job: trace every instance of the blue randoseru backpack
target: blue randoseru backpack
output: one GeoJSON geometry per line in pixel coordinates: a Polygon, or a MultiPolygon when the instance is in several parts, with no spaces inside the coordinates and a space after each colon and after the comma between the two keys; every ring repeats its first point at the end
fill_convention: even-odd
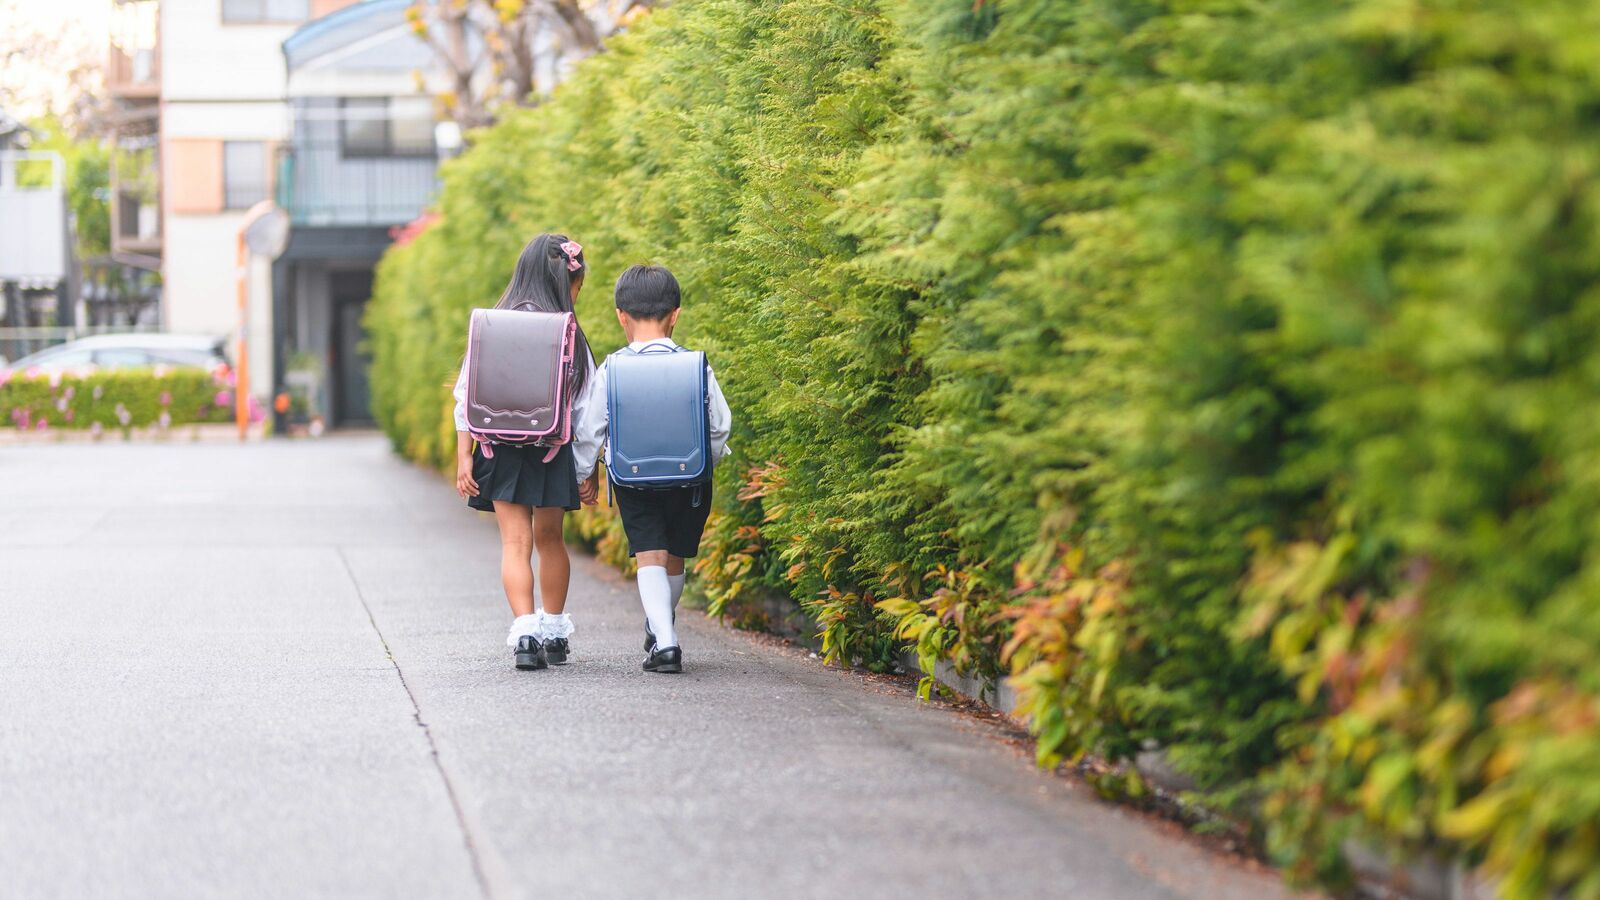
{"type": "Polygon", "coordinates": [[[709,435],[707,366],[704,353],[652,343],[637,351],[626,347],[611,355],[607,361],[609,477],[614,484],[630,488],[661,489],[696,487],[710,480],[713,468],[709,435]]]}

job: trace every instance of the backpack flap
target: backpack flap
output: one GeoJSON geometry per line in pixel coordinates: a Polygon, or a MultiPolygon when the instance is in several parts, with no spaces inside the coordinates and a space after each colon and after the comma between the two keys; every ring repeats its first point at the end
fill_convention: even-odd
{"type": "Polygon", "coordinates": [[[705,354],[656,345],[637,351],[626,349],[611,356],[608,362],[609,475],[618,485],[659,488],[693,485],[710,479],[711,469],[705,354]]]}
{"type": "Polygon", "coordinates": [[[575,320],[571,314],[515,310],[479,309],[472,312],[468,344],[466,413],[469,430],[480,442],[513,444],[564,443],[570,436],[570,409],[569,388],[574,350],[575,320]]]}

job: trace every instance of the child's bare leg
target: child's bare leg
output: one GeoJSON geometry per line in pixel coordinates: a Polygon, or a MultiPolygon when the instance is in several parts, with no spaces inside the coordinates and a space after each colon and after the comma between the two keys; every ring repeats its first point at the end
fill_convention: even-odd
{"type": "Polygon", "coordinates": [[[502,580],[506,596],[514,616],[532,615],[534,608],[534,578],[531,561],[535,541],[531,506],[496,500],[493,504],[502,542],[502,580]]]}
{"type": "Polygon", "coordinates": [[[685,558],[666,553],[664,565],[667,570],[669,576],[680,576],[685,574],[685,558]]]}
{"type": "Polygon", "coordinates": [[[563,614],[569,588],[570,574],[570,562],[563,538],[562,526],[565,510],[560,508],[534,508],[532,540],[537,548],[539,561],[539,579],[543,611],[551,615],[563,614]]]}

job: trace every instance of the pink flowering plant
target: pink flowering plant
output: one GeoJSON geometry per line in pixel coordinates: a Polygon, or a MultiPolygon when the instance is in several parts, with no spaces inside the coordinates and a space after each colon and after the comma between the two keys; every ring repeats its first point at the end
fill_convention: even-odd
{"type": "MultiPolygon", "coordinates": [[[[159,374],[150,369],[94,370],[49,374],[41,372],[0,370],[0,428],[48,432],[52,429],[117,430],[155,426],[172,427],[198,423],[226,423],[234,421],[232,373],[223,368],[215,371],[185,368],[169,368],[159,374]]],[[[252,402],[252,420],[258,420],[257,405],[252,402]]]]}

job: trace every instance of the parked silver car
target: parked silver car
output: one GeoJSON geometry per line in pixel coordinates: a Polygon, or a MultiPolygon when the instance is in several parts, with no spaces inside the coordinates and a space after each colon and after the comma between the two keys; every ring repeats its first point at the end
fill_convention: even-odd
{"type": "Polygon", "coordinates": [[[0,357],[0,370],[49,372],[87,368],[123,368],[159,365],[208,368],[227,363],[226,340],[215,336],[159,333],[123,333],[90,336],[36,352],[9,363],[0,357]]]}

